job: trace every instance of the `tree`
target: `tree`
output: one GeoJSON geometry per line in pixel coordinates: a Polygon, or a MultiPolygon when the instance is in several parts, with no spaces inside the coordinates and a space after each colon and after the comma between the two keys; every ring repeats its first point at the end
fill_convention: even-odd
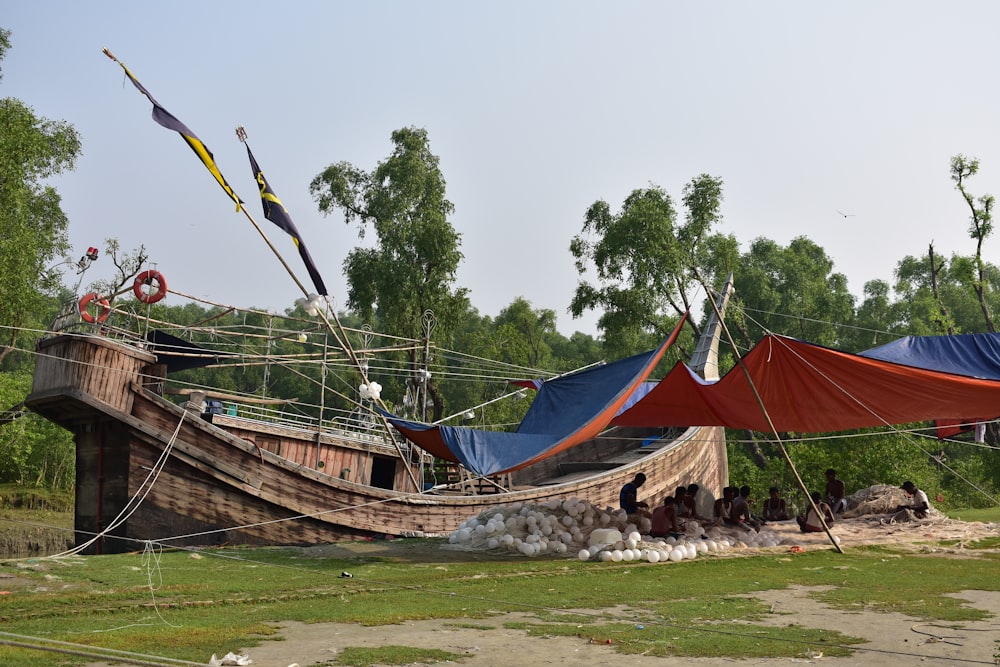
{"type": "Polygon", "coordinates": [[[501,311],[495,321],[496,326],[509,325],[523,337],[527,353],[525,359],[516,362],[535,368],[544,368],[550,366],[552,350],[547,341],[547,336],[555,332],[556,315],[554,311],[546,309],[538,310],[533,310],[529,301],[519,297],[501,311]]]}
{"type": "Polygon", "coordinates": [[[1000,269],[987,262],[981,262],[979,270],[974,257],[955,255],[946,260],[935,254],[931,244],[927,256],[917,257],[907,256],[899,261],[895,270],[896,281],[894,288],[896,296],[893,309],[898,311],[896,333],[911,335],[944,335],[980,332],[984,330],[983,315],[983,302],[990,312],[1000,304],[1000,269]],[[982,271],[982,302],[977,292],[970,287],[976,273],[982,271]]]}
{"type": "Polygon", "coordinates": [[[889,283],[883,280],[873,280],[866,283],[863,288],[863,301],[857,308],[854,326],[846,333],[842,334],[843,349],[847,351],[863,351],[889,342],[895,337],[887,332],[900,331],[902,324],[900,320],[900,308],[890,300],[891,290],[889,283]]]}
{"type": "MultiPolygon", "coordinates": [[[[684,222],[679,222],[671,197],[658,185],[635,190],[624,200],[620,213],[613,213],[608,203],[599,199],[586,212],[582,232],[571,240],[570,248],[578,273],[584,276],[593,265],[597,274],[597,285],[580,280],[569,309],[574,318],[589,310],[604,309],[597,326],[603,331],[606,348],[617,356],[638,351],[667,336],[678,317],[692,308],[692,301],[702,282],[712,285],[717,279],[712,273],[724,262],[717,261],[706,267],[704,259],[712,254],[707,249],[719,241],[711,233],[713,225],[721,219],[722,179],[703,174],[684,186],[683,201],[687,213],[684,222]]],[[[697,323],[691,322],[695,338],[699,335],[697,323]]]]}
{"type": "MultiPolygon", "coordinates": [[[[3,212],[0,221],[0,324],[8,333],[0,347],[0,362],[17,345],[20,331],[44,311],[45,294],[55,289],[57,281],[47,267],[68,248],[67,232],[68,220],[61,208],[59,194],[44,180],[73,168],[81,149],[80,139],[72,126],[62,121],[53,121],[37,116],[31,108],[15,98],[1,98],[0,103],[0,208],[3,212]]],[[[10,46],[10,31],[0,30],[0,60],[10,46]]]]}
{"type": "MultiPolygon", "coordinates": [[[[331,165],[313,179],[310,189],[322,213],[328,215],[338,210],[342,212],[346,223],[358,223],[361,239],[370,225],[376,236],[376,247],[354,248],[343,263],[348,283],[348,306],[363,319],[384,332],[415,338],[423,337],[421,323],[424,313],[431,311],[436,321],[436,335],[444,338],[467,307],[467,290],[452,288],[463,256],[460,250],[461,235],[455,231],[448,218],[455,208],[445,197],[445,180],[439,168],[439,158],[430,152],[427,130],[411,127],[392,132],[393,153],[369,173],[346,162],[331,165]]],[[[442,400],[434,381],[427,386],[433,401],[435,419],[443,413],[442,400]]],[[[410,358],[414,383],[420,380],[418,373],[425,361],[418,352],[412,352],[410,358]]]]}
{"type": "Polygon", "coordinates": [[[739,268],[735,273],[737,295],[752,321],[741,329],[747,345],[755,343],[765,331],[788,334],[814,343],[837,347],[841,331],[835,323],[850,324],[854,315],[854,298],[848,290],[846,276],[833,271],[834,265],[823,249],[805,237],[797,237],[786,248],[765,237],[756,239],[741,259],[739,268]]]}
{"type": "Polygon", "coordinates": [[[993,195],[983,195],[977,200],[965,189],[966,180],[977,173],[979,168],[979,160],[961,155],[957,155],[951,158],[951,177],[970,210],[970,224],[968,230],[969,235],[976,243],[976,250],[973,260],[973,269],[965,278],[967,286],[976,294],[988,332],[996,332],[991,311],[986,298],[987,284],[985,272],[985,264],[982,254],[984,242],[993,232],[992,211],[995,201],[993,195]]]}

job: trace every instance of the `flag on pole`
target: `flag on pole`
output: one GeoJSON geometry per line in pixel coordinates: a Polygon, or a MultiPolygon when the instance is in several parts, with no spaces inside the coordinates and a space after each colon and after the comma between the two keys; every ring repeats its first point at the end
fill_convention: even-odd
{"type": "Polygon", "coordinates": [[[122,62],[117,59],[106,47],[103,52],[111,59],[119,64],[132,83],[153,105],[152,117],[157,123],[166,128],[177,132],[198,156],[206,167],[229,196],[237,205],[237,212],[240,209],[242,202],[223,177],[216,164],[212,153],[196,135],[184,124],[159,104],[122,62]]]}
{"type": "Polygon", "coordinates": [[[246,146],[253,174],[259,189],[263,207],[264,216],[291,236],[319,295],[327,296],[328,293],[322,278],[285,207],[270,187],[247,144],[246,146]]]}

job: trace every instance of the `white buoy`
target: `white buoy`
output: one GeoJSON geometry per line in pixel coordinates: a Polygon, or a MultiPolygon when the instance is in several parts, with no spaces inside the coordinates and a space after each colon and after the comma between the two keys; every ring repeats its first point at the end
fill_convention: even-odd
{"type": "Polygon", "coordinates": [[[684,557],[682,549],[675,549],[670,552],[669,556],[669,560],[673,562],[677,562],[681,561],[684,557]]]}
{"type": "Polygon", "coordinates": [[[651,549],[646,551],[645,557],[648,562],[653,563],[657,563],[660,559],[660,552],[654,549],[651,549]]]}
{"type": "Polygon", "coordinates": [[[581,561],[587,561],[590,559],[591,555],[590,551],[587,549],[581,549],[578,553],[578,559],[581,561]]]}
{"type": "Polygon", "coordinates": [[[615,549],[610,552],[611,554],[611,560],[614,562],[618,562],[622,561],[623,557],[622,551],[618,549],[615,549]]]}

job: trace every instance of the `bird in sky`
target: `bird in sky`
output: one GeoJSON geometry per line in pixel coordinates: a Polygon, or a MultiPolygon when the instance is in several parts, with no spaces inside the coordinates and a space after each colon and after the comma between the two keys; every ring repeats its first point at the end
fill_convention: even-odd
{"type": "Polygon", "coordinates": [[[845,218],[851,217],[855,217],[855,214],[852,214],[844,213],[839,210],[835,211],[840,215],[845,218]]]}

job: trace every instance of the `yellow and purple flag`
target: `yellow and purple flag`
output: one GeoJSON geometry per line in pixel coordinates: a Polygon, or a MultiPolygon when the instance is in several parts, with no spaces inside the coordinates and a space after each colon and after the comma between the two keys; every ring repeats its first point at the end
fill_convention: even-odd
{"type": "Polygon", "coordinates": [[[103,52],[111,59],[119,64],[132,83],[153,105],[152,117],[157,123],[166,128],[177,132],[198,156],[226,193],[237,205],[237,212],[243,203],[225,180],[215,163],[213,154],[195,134],[183,123],[159,104],[122,62],[117,59],[106,47],[103,52]]]}
{"type": "Polygon", "coordinates": [[[291,236],[319,295],[327,296],[328,293],[322,278],[286,209],[280,200],[269,186],[248,145],[246,146],[253,174],[259,189],[263,207],[264,216],[291,236]]]}

